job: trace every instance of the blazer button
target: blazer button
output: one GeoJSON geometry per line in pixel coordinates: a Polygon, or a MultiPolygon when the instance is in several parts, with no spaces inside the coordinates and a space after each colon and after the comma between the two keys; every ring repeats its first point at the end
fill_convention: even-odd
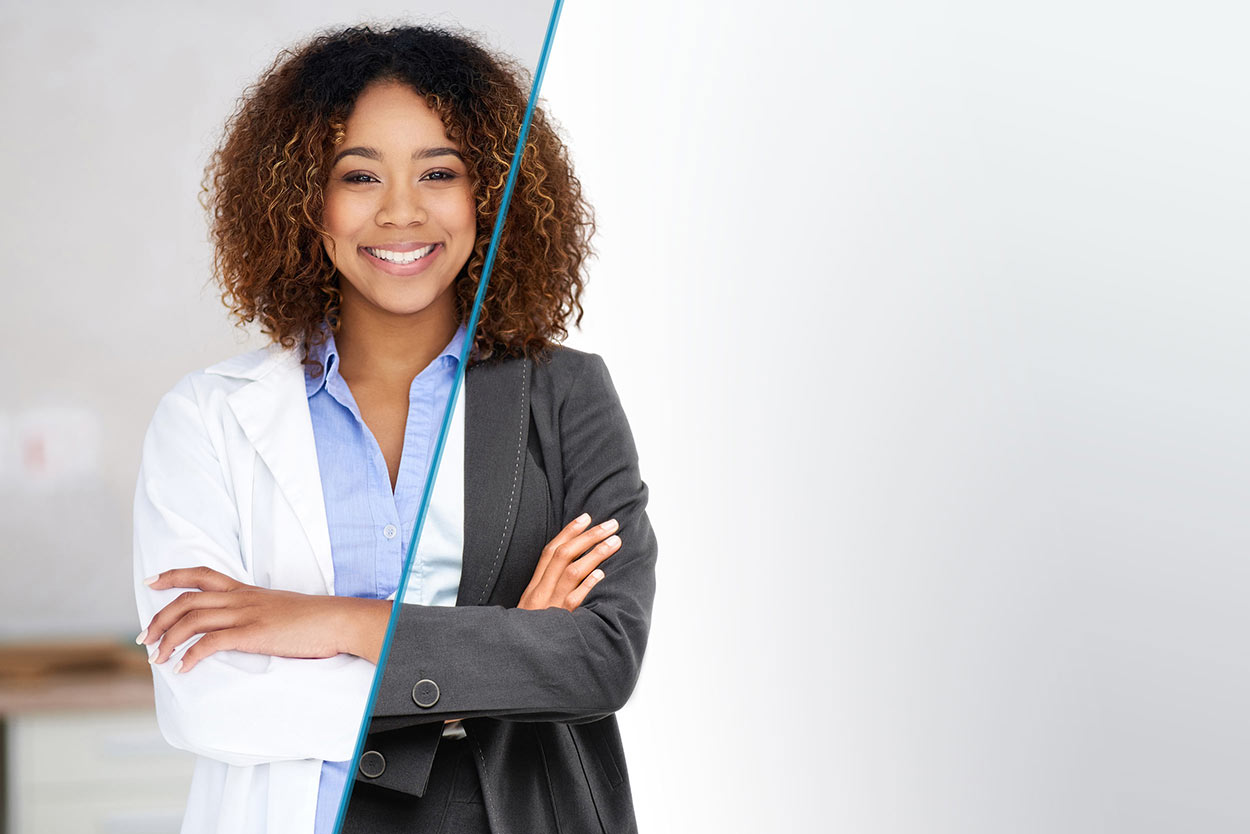
{"type": "Polygon", "coordinates": [[[415,684],[412,691],[412,698],[417,705],[424,708],[429,708],[434,706],[438,701],[440,694],[439,688],[435,682],[429,679],[422,679],[415,684]]]}
{"type": "Polygon", "coordinates": [[[361,756],[358,767],[362,775],[368,778],[375,778],[379,777],[384,773],[386,765],[385,759],[381,753],[377,751],[367,751],[361,756]]]}

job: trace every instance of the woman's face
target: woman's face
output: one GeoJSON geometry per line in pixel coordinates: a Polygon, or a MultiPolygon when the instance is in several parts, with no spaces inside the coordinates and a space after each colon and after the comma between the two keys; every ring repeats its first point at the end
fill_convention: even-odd
{"type": "Polygon", "coordinates": [[[424,322],[456,322],[452,284],[472,252],[476,237],[475,203],[468,168],[458,145],[447,138],[442,121],[413,89],[400,82],[374,82],[359,95],[335,152],[325,193],[323,241],[328,254],[342,276],[343,313],[363,305],[375,312],[417,317],[424,322]]]}

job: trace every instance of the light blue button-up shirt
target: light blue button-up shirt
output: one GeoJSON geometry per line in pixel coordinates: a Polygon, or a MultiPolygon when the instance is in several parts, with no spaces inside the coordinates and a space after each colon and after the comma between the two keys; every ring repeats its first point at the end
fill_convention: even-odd
{"type": "MultiPolygon", "coordinates": [[[[363,420],[353,396],[339,372],[339,359],[332,332],[313,355],[322,361],[323,371],[319,377],[305,376],[330,535],[336,595],[384,599],[396,593],[431,460],[466,335],[463,323],[445,349],[411,381],[402,456],[393,494],[387,465],[377,441],[363,420]]],[[[454,605],[462,570],[459,552],[423,564],[420,551],[415,556],[404,601],[454,605]]],[[[316,834],[332,833],[340,801],[350,770],[350,762],[325,762],[322,769],[315,826],[316,834]]],[[[444,449],[444,455],[463,454],[463,450],[444,449]]]]}

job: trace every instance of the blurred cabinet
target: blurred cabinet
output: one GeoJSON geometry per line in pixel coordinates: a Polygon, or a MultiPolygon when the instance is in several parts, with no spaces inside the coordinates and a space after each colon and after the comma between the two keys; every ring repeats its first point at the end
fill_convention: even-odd
{"type": "MultiPolygon", "coordinates": [[[[14,674],[20,663],[7,663],[8,675],[0,674],[0,736],[3,742],[2,814],[0,824],[1,834],[178,834],[196,757],[172,747],[163,739],[156,722],[150,673],[142,655],[136,665],[128,648],[126,661],[108,669],[34,676],[14,674]]],[[[13,655],[12,648],[0,653],[0,660],[13,655]]]]}
{"type": "Polygon", "coordinates": [[[84,712],[56,712],[11,716],[5,720],[8,830],[11,834],[178,834],[195,757],[170,747],[159,732],[153,711],[148,708],[84,712]]]}

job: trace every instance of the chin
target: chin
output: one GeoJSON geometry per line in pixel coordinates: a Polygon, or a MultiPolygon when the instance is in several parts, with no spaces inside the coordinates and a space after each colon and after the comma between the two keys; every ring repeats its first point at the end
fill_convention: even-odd
{"type": "Polygon", "coordinates": [[[436,299],[428,298],[420,299],[391,299],[381,302],[375,302],[376,306],[394,315],[404,315],[408,316],[417,315],[429,311],[436,306],[436,299]]]}

